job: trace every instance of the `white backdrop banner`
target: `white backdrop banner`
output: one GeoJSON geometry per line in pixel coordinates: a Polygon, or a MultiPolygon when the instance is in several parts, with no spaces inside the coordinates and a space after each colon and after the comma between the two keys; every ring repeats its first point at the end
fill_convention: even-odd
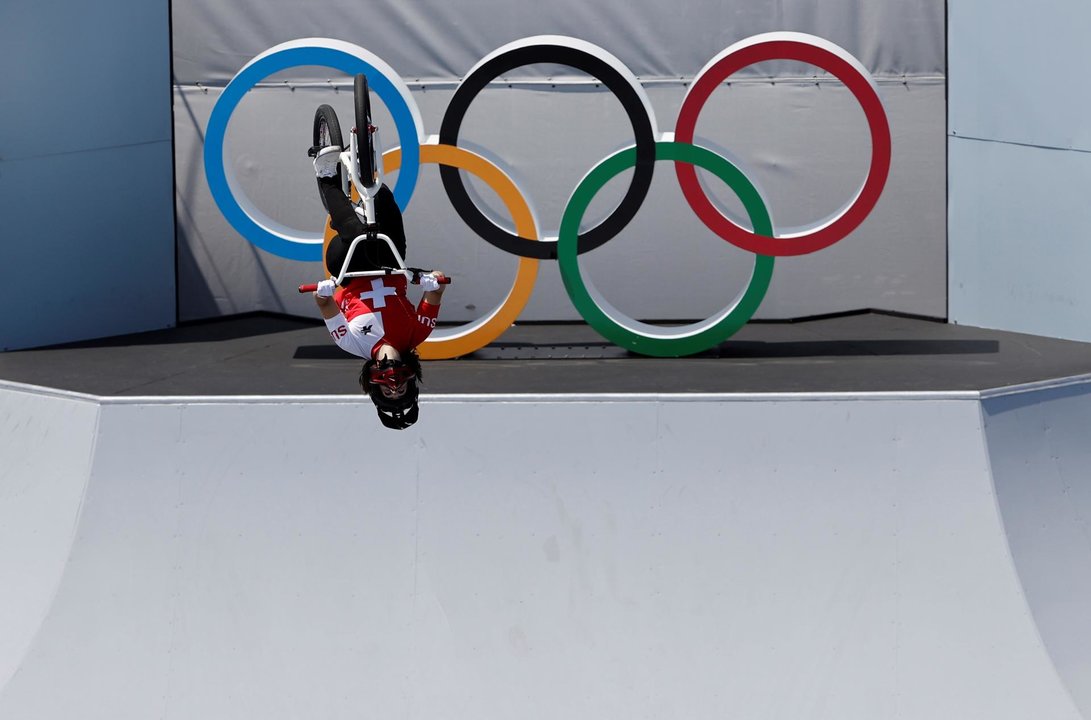
{"type": "Polygon", "coordinates": [[[311,317],[314,305],[294,288],[321,278],[320,247],[324,215],[306,153],[316,106],[332,104],[346,128],[352,125],[352,73],[367,72],[384,149],[402,149],[388,160],[388,180],[405,212],[410,265],[441,268],[454,277],[440,320],[472,326],[538,320],[579,320],[604,307],[604,324],[640,334],[646,320],[693,323],[682,335],[750,318],[792,318],[870,308],[941,317],[946,314],[944,9],[941,0],[749,3],[694,1],[683,7],[638,3],[324,3],[321,11],[296,0],[177,0],[173,3],[176,147],[178,181],[180,314],[183,321],[262,309],[311,317]],[[591,191],[583,181],[591,170],[626,147],[636,147],[633,161],[618,156],[614,176],[591,191]],[[777,241],[761,241],[762,229],[742,186],[755,187],[777,241]],[[580,189],[588,194],[566,242],[563,222],[580,189]],[[670,156],[691,143],[712,152],[699,158],[670,156]],[[741,170],[742,180],[727,183],[719,157],[741,170]]]}

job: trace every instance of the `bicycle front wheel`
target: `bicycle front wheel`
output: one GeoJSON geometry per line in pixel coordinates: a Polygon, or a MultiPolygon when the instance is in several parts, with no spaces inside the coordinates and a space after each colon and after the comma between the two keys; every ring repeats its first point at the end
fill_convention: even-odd
{"type": "Polygon", "coordinates": [[[377,166],[372,131],[371,133],[372,121],[369,87],[365,74],[355,74],[354,81],[355,130],[357,137],[359,173],[362,182],[367,186],[374,185],[377,166]]]}

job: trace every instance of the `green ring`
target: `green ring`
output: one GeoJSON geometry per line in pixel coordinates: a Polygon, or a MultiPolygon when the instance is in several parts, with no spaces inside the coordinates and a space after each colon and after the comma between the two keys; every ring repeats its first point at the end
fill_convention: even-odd
{"type": "MultiPolygon", "coordinates": [[[[563,214],[557,242],[557,259],[567,293],[579,313],[592,328],[615,344],[644,355],[663,357],[675,357],[695,354],[715,346],[735,333],[753,316],[763,299],[770,283],[774,264],[773,256],[757,255],[749,285],[732,306],[706,320],[679,327],[663,328],[639,322],[620,313],[605,300],[589,280],[585,282],[579,270],[577,242],[580,223],[593,197],[611,179],[636,163],[636,148],[630,147],[603,160],[588,173],[574,191],[563,214]]],[[[732,189],[741,201],[757,235],[773,236],[772,224],[767,210],[756,188],[736,166],[718,154],[688,143],[656,142],[656,159],[687,163],[700,167],[716,175],[732,189]]]]}

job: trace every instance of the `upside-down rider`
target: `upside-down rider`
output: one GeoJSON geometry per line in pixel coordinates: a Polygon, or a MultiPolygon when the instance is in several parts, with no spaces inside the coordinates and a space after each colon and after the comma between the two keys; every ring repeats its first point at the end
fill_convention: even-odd
{"type": "MultiPolygon", "coordinates": [[[[339,145],[311,149],[320,194],[336,235],[327,246],[324,261],[331,278],[320,282],[314,296],[332,338],[341,349],[365,359],[359,378],[362,390],[370,397],[384,426],[394,429],[406,429],[418,420],[418,384],[422,378],[421,365],[416,349],[430,334],[435,326],[444,288],[442,272],[432,271],[419,277],[424,296],[415,308],[407,296],[407,278],[402,274],[348,278],[340,288],[336,282],[352,241],[367,230],[342,188],[339,145]]],[[[375,218],[380,232],[390,237],[401,256],[405,258],[406,240],[401,213],[389,188],[383,183],[374,198],[375,218]]],[[[365,241],[354,251],[349,271],[375,270],[399,265],[385,242],[365,241]]]]}

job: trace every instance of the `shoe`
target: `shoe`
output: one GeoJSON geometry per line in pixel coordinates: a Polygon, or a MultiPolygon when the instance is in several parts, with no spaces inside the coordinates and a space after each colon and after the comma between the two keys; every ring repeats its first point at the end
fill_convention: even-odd
{"type": "Polygon", "coordinates": [[[314,155],[314,165],[316,177],[321,178],[329,178],[338,176],[339,172],[339,165],[341,150],[340,146],[328,146],[317,151],[314,155]]]}

